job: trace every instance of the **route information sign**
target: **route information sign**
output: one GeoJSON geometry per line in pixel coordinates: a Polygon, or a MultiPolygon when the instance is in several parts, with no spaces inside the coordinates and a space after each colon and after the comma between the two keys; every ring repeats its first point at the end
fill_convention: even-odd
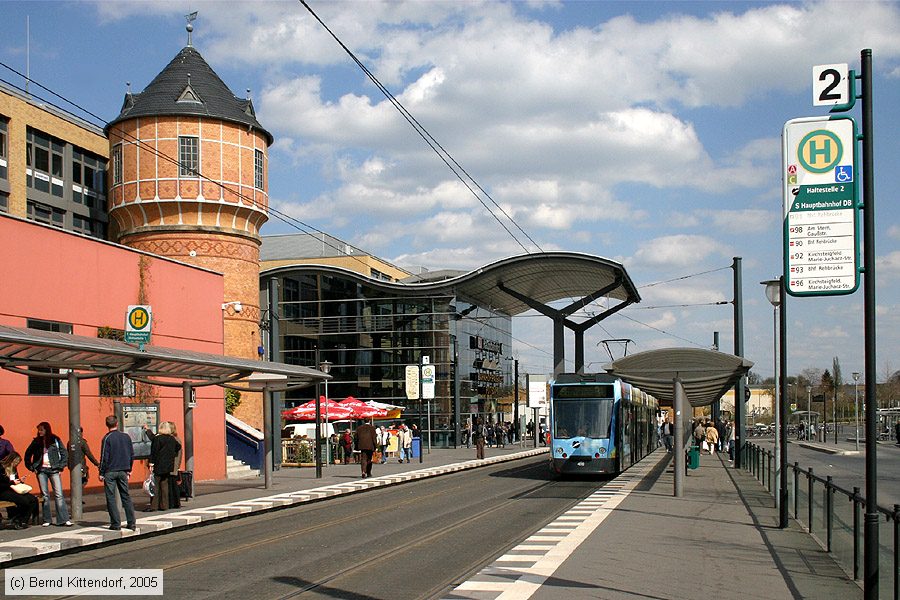
{"type": "Polygon", "coordinates": [[[858,199],[856,160],[856,124],[848,117],[832,118],[825,116],[794,119],[786,123],[783,132],[784,186],[784,263],[786,291],[793,296],[811,296],[849,294],[854,292],[859,284],[857,223],[858,199]]]}

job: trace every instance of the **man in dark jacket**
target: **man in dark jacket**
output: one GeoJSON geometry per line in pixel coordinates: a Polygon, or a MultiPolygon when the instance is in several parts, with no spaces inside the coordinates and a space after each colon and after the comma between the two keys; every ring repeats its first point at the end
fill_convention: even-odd
{"type": "Polygon", "coordinates": [[[365,423],[356,429],[356,447],[361,453],[361,463],[362,478],[371,477],[372,467],[372,459],[377,443],[375,428],[369,423],[365,423]]]}
{"type": "Polygon", "coordinates": [[[133,446],[131,438],[123,432],[118,431],[118,420],[116,416],[112,415],[106,417],[105,423],[109,431],[103,438],[101,444],[101,456],[99,468],[99,478],[104,484],[104,488],[107,508],[110,518],[109,530],[121,530],[121,520],[116,497],[117,489],[126,517],[126,528],[132,530],[136,529],[136,522],[133,505],[129,492],[128,484],[133,463],[133,446]]]}

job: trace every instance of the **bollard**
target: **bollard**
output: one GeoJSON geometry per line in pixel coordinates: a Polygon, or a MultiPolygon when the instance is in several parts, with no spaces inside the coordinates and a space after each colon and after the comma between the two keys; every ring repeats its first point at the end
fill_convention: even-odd
{"type": "Polygon", "coordinates": [[[808,471],[808,530],[811,535],[813,532],[814,504],[813,500],[814,486],[814,481],[813,468],[809,466],[808,471]]]}
{"type": "Polygon", "coordinates": [[[834,492],[832,480],[833,480],[832,476],[827,476],[825,486],[825,499],[826,521],[826,548],[827,552],[832,552],[833,519],[833,494],[834,492]]]}
{"type": "Polygon", "coordinates": [[[799,462],[794,462],[793,468],[794,470],[794,516],[795,520],[799,518],[799,477],[800,475],[799,462]]]}
{"type": "Polygon", "coordinates": [[[853,510],[853,574],[854,580],[859,580],[860,556],[861,555],[859,538],[860,530],[860,506],[861,502],[860,487],[854,487],[852,501],[854,505],[853,510]]]}

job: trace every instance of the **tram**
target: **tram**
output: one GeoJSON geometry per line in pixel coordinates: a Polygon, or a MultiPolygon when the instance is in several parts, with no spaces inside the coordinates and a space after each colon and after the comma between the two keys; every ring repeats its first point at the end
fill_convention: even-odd
{"type": "Polygon", "coordinates": [[[657,429],[658,402],[654,397],[614,376],[604,373],[592,374],[562,374],[550,382],[550,469],[557,474],[615,474],[623,471],[657,448],[657,429]]]}

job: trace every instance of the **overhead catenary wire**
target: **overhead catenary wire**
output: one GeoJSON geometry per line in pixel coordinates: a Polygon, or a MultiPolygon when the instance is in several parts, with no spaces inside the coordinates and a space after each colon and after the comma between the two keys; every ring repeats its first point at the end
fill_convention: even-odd
{"type": "MultiPolygon", "coordinates": [[[[269,205],[264,207],[260,202],[238,191],[228,188],[223,184],[204,175],[199,169],[193,170],[197,177],[212,184],[265,211],[300,232],[308,234],[317,233],[323,236],[322,240],[323,244],[334,249],[342,256],[346,255],[341,247],[331,243],[325,238],[328,234],[304,222],[278,210],[269,205]]],[[[6,63],[0,61],[0,65],[66,103],[101,123],[105,123],[104,119],[89,110],[61,95],[37,81],[31,79],[6,63]]],[[[166,161],[181,167],[182,163],[177,159],[168,155],[118,127],[112,128],[125,139],[142,149],[166,161]]],[[[53,103],[20,87],[5,79],[0,78],[0,82],[29,96],[45,102],[53,103]]],[[[350,253],[350,257],[368,268],[370,265],[359,256],[350,253]]]]}
{"type": "Polygon", "coordinates": [[[458,162],[380,81],[355,54],[328,26],[309,5],[305,0],[298,0],[317,21],[339,45],[388,100],[432,150],[498,223],[527,254],[531,252],[494,212],[473,188],[473,184],[539,251],[543,251],[539,244],[528,234],[458,162]]]}

